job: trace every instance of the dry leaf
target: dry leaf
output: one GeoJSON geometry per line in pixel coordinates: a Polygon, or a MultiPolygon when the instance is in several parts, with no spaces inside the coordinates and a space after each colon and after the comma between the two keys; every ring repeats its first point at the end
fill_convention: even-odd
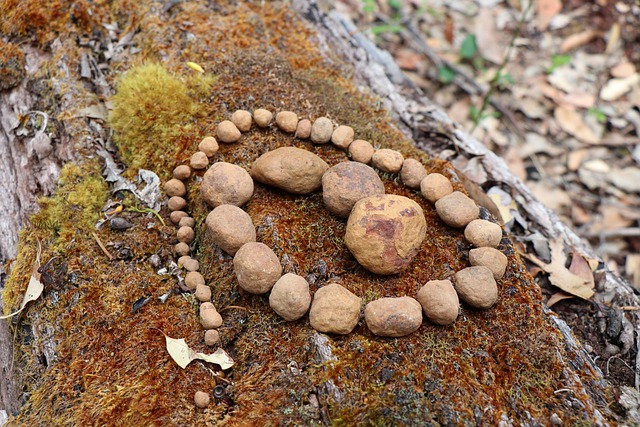
{"type": "Polygon", "coordinates": [[[625,266],[626,274],[632,278],[632,285],[636,290],[640,290],[640,254],[628,254],[626,259],[625,266]]]}
{"type": "Polygon", "coordinates": [[[535,9],[536,7],[536,17],[538,28],[542,31],[546,30],[550,22],[562,9],[562,0],[536,0],[535,9]]]}
{"type": "Polygon", "coordinates": [[[563,240],[559,238],[548,242],[551,252],[551,262],[547,264],[532,254],[521,254],[526,258],[535,264],[549,274],[549,279],[552,284],[566,292],[584,299],[590,299],[594,294],[593,283],[581,277],[574,274],[565,267],[566,256],[564,252],[563,240]]]}
{"type": "Polygon", "coordinates": [[[637,71],[633,63],[629,62],[623,62],[613,67],[610,71],[612,76],[616,78],[623,78],[628,77],[632,75],[637,71]]]}
{"type": "Polygon", "coordinates": [[[33,266],[32,274],[29,281],[24,297],[19,309],[15,312],[4,316],[0,316],[0,319],[6,319],[14,316],[24,310],[24,309],[29,302],[37,300],[43,292],[44,286],[40,280],[40,273],[37,272],[40,266],[40,255],[41,251],[40,244],[38,241],[38,250],[36,255],[36,259],[33,266]]]}
{"type": "Polygon", "coordinates": [[[600,92],[600,98],[605,101],[614,101],[630,91],[640,83],[640,73],[636,73],[624,78],[614,78],[609,80],[602,88],[600,92]]]}
{"type": "Polygon", "coordinates": [[[564,131],[582,141],[591,144],[597,144],[599,141],[595,134],[585,123],[579,113],[572,109],[562,106],[555,108],[554,115],[557,123],[564,131]]]}
{"type": "Polygon", "coordinates": [[[599,35],[598,31],[591,29],[575,34],[573,34],[565,39],[561,45],[560,50],[561,53],[565,53],[577,47],[587,44],[592,40],[599,35]]]}
{"type": "Polygon", "coordinates": [[[640,192],[640,169],[635,167],[628,167],[621,169],[615,169],[607,174],[607,179],[614,185],[624,191],[629,192],[640,192]]]}
{"type": "Polygon", "coordinates": [[[504,57],[504,48],[505,44],[500,39],[498,31],[496,30],[495,19],[492,9],[485,8],[481,8],[475,22],[475,31],[477,47],[482,57],[496,64],[500,64],[504,57]]]}
{"type": "Polygon", "coordinates": [[[589,283],[589,287],[594,288],[595,286],[595,282],[591,266],[587,259],[578,253],[574,251],[573,254],[571,263],[569,267],[569,271],[574,274],[584,279],[589,283]]]}
{"type": "Polygon", "coordinates": [[[562,300],[567,299],[574,298],[574,296],[565,292],[561,291],[555,293],[551,296],[547,302],[547,307],[550,307],[549,308],[556,303],[562,300]]]}
{"type": "Polygon", "coordinates": [[[197,359],[217,364],[224,370],[231,368],[235,362],[231,358],[223,349],[219,348],[212,354],[197,353],[190,348],[186,343],[184,339],[177,339],[171,338],[165,335],[167,350],[172,358],[182,369],[186,368],[192,361],[197,359]]]}
{"type": "Polygon", "coordinates": [[[577,91],[567,94],[561,93],[558,97],[557,102],[561,104],[573,106],[581,108],[589,108],[595,105],[596,98],[594,95],[584,92],[577,91]]]}

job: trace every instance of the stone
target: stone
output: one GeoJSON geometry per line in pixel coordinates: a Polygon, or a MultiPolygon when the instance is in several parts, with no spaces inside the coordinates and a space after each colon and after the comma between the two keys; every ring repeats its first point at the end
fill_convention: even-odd
{"type": "Polygon", "coordinates": [[[309,309],[312,300],[308,282],[301,276],[291,273],[287,273],[276,282],[269,297],[269,303],[271,308],[281,317],[287,321],[294,321],[299,319],[304,316],[309,309]]]}
{"type": "Polygon", "coordinates": [[[177,264],[179,268],[182,268],[184,266],[184,262],[188,259],[190,259],[192,258],[188,255],[183,255],[185,256],[182,256],[177,260],[177,264]]]}
{"type": "Polygon", "coordinates": [[[375,150],[373,147],[368,141],[362,140],[354,140],[349,146],[348,151],[351,156],[352,160],[358,162],[366,164],[370,163],[375,150]]]}
{"type": "Polygon", "coordinates": [[[198,271],[199,269],[199,263],[196,259],[189,257],[189,259],[185,260],[183,263],[183,267],[188,271],[198,271]]]}
{"type": "Polygon", "coordinates": [[[241,137],[241,133],[234,123],[228,120],[224,120],[218,124],[217,129],[217,138],[220,142],[227,143],[234,143],[238,141],[241,137]]]}
{"type": "Polygon", "coordinates": [[[183,226],[178,229],[178,230],[176,234],[179,242],[183,242],[187,244],[188,244],[192,243],[195,237],[195,233],[193,229],[191,227],[183,226]]]}
{"type": "Polygon", "coordinates": [[[214,329],[210,329],[210,330],[205,331],[204,337],[204,341],[205,345],[209,346],[213,346],[219,343],[220,342],[220,338],[219,333],[218,331],[214,329]]]}
{"type": "Polygon", "coordinates": [[[472,244],[477,247],[491,247],[495,248],[499,245],[502,238],[502,229],[498,224],[482,219],[474,219],[465,228],[464,234],[466,239],[472,244]]]}
{"type": "Polygon", "coordinates": [[[189,245],[183,242],[178,242],[174,247],[174,251],[178,256],[182,256],[189,255],[190,251],[190,249],[189,245]]]}
{"type": "Polygon", "coordinates": [[[201,391],[196,391],[196,392],[194,396],[194,401],[197,407],[201,408],[205,408],[209,405],[210,401],[210,397],[208,393],[201,391]]]}
{"type": "Polygon", "coordinates": [[[202,170],[206,168],[209,164],[209,161],[207,156],[204,152],[200,151],[196,151],[190,158],[190,167],[196,170],[202,170]]]}
{"type": "Polygon", "coordinates": [[[183,182],[175,178],[172,178],[165,183],[164,188],[165,192],[169,197],[176,196],[184,196],[186,193],[186,188],[183,182]]]}
{"type": "Polygon", "coordinates": [[[191,175],[191,168],[187,165],[180,165],[173,169],[173,177],[180,180],[184,180],[188,179],[191,175]]]}
{"type": "Polygon", "coordinates": [[[472,266],[459,271],[455,275],[455,288],[460,298],[466,303],[473,307],[481,309],[487,309],[493,306],[497,302],[498,292],[497,286],[492,272],[489,268],[482,266],[472,266]]]}
{"type": "Polygon", "coordinates": [[[347,149],[353,140],[354,138],[354,130],[350,126],[340,125],[333,132],[331,136],[331,142],[336,146],[345,149],[347,149]]]}
{"type": "Polygon", "coordinates": [[[362,300],[345,288],[335,283],[330,283],[317,290],[314,296],[309,313],[309,318],[311,326],[316,330],[324,333],[347,334],[351,332],[357,324],[359,319],[361,304],[362,300]]]}
{"type": "Polygon", "coordinates": [[[405,270],[418,252],[426,234],[426,222],[422,208],[414,201],[403,196],[395,195],[376,195],[363,198],[355,204],[347,222],[345,241],[347,247],[362,266],[373,273],[385,275],[397,274],[405,270]]]}
{"type": "Polygon", "coordinates": [[[222,317],[217,311],[214,305],[210,302],[203,302],[200,306],[199,311],[200,321],[202,326],[206,329],[214,329],[220,327],[222,324],[222,317]]]}
{"type": "Polygon", "coordinates": [[[295,194],[308,194],[320,188],[323,174],[329,168],[328,164],[315,154],[303,149],[292,147],[282,147],[263,154],[253,164],[250,175],[258,182],[276,187],[295,194]]]}
{"type": "Polygon", "coordinates": [[[404,160],[402,154],[397,151],[389,149],[377,149],[373,154],[371,160],[374,166],[384,172],[391,173],[397,173],[401,170],[404,160]]]}
{"type": "Polygon", "coordinates": [[[447,179],[444,175],[437,173],[428,174],[421,182],[420,187],[421,193],[423,197],[432,203],[436,203],[439,199],[452,193],[453,191],[453,187],[449,179],[447,179]]]}
{"type": "Polygon", "coordinates": [[[473,266],[483,266],[489,268],[491,271],[495,280],[499,280],[504,276],[508,263],[508,258],[501,252],[495,248],[487,247],[482,247],[478,248],[472,249],[469,252],[469,263],[473,266]]]}
{"type": "Polygon", "coordinates": [[[417,294],[416,299],[421,305],[425,316],[432,322],[438,325],[448,325],[452,323],[457,319],[459,311],[459,299],[455,289],[450,280],[431,280],[421,287],[417,294]]]}
{"type": "Polygon", "coordinates": [[[211,299],[212,294],[211,289],[210,287],[205,284],[198,284],[196,287],[195,292],[195,296],[198,301],[203,302],[209,302],[211,299]]]}
{"type": "Polygon", "coordinates": [[[250,130],[252,122],[252,117],[251,113],[245,110],[237,110],[232,114],[231,118],[231,122],[237,127],[240,132],[246,132],[250,130]]]}
{"type": "Polygon", "coordinates": [[[320,117],[314,121],[311,129],[311,133],[310,137],[312,142],[318,144],[324,144],[330,142],[333,131],[333,124],[330,119],[324,117],[320,117]]]}
{"type": "Polygon", "coordinates": [[[276,124],[281,131],[289,133],[293,133],[296,131],[298,122],[298,117],[296,113],[289,111],[281,111],[276,114],[276,124]]]}
{"type": "Polygon", "coordinates": [[[133,225],[133,224],[126,219],[122,217],[117,216],[110,219],[109,222],[110,229],[118,231],[126,230],[134,226],[133,225]]]}
{"type": "Polygon", "coordinates": [[[213,241],[220,249],[233,256],[246,242],[256,242],[256,232],[250,216],[244,211],[238,207],[233,205],[220,205],[208,214],[205,221],[208,232],[210,233],[213,241]]]}
{"type": "Polygon", "coordinates": [[[414,159],[405,159],[403,162],[402,167],[400,172],[400,176],[404,185],[410,188],[415,189],[419,189],[422,181],[427,175],[427,172],[424,166],[418,161],[414,159]]]}
{"type": "Polygon", "coordinates": [[[256,109],[253,114],[253,118],[256,123],[259,127],[264,128],[269,126],[273,118],[273,113],[265,109],[256,109]]]}
{"type": "Polygon", "coordinates": [[[204,153],[208,157],[212,157],[218,152],[219,146],[216,139],[212,136],[208,136],[204,138],[201,141],[198,146],[198,150],[204,153]]]}
{"type": "Polygon", "coordinates": [[[189,214],[185,212],[180,210],[175,210],[177,211],[172,211],[170,215],[171,222],[177,225],[178,225],[181,219],[189,216],[189,214]]]}
{"type": "Polygon", "coordinates": [[[205,285],[205,280],[201,273],[195,271],[191,271],[186,274],[184,281],[186,287],[190,290],[195,290],[198,285],[205,285]]]}
{"type": "Polygon", "coordinates": [[[188,216],[184,216],[186,217],[181,218],[178,224],[179,227],[186,226],[192,228],[195,226],[195,222],[194,218],[188,216]]]}
{"type": "Polygon", "coordinates": [[[448,225],[455,228],[460,228],[464,227],[479,216],[479,209],[475,202],[467,196],[459,191],[456,191],[439,199],[435,204],[436,210],[440,218],[448,225]]]}
{"type": "Polygon", "coordinates": [[[296,137],[300,139],[307,139],[310,137],[311,133],[311,121],[308,119],[303,119],[298,122],[295,134],[295,138],[296,137]]]}
{"type": "Polygon", "coordinates": [[[263,243],[259,242],[247,242],[236,253],[233,260],[234,271],[238,281],[238,285],[247,292],[254,294],[263,294],[269,291],[280,278],[282,274],[282,267],[278,258],[271,248],[263,243]]]}
{"type": "Polygon", "coordinates": [[[254,184],[252,179],[248,172],[241,167],[230,163],[222,162],[217,162],[210,167],[204,175],[200,190],[201,196],[208,205],[214,208],[224,204],[229,204],[237,206],[242,206],[252,197],[254,189],[254,184]]]}
{"type": "Polygon", "coordinates": [[[366,305],[364,313],[366,324],[373,334],[386,337],[400,337],[408,335],[416,331],[420,326],[422,322],[422,308],[419,302],[408,296],[393,298],[382,298],[372,301],[366,305]]]}
{"type": "Polygon", "coordinates": [[[185,199],[179,196],[172,196],[168,201],[168,208],[172,211],[179,211],[185,208],[187,204],[185,199]]]}
{"type": "Polygon", "coordinates": [[[336,215],[343,217],[348,217],[353,207],[357,201],[368,196],[384,194],[384,184],[373,168],[361,163],[348,161],[339,163],[326,171],[322,177],[322,182],[323,200],[328,209],[336,215]]]}

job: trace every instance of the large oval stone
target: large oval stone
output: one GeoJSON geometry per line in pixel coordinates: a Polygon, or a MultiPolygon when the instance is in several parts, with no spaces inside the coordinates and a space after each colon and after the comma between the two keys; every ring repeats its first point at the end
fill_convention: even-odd
{"type": "Polygon", "coordinates": [[[347,334],[353,330],[358,322],[361,303],[361,299],[345,288],[335,283],[331,283],[322,287],[316,291],[309,313],[309,318],[311,326],[316,330],[324,333],[347,334]]]}
{"type": "Polygon", "coordinates": [[[381,298],[367,304],[364,314],[366,323],[371,332],[378,336],[393,337],[400,337],[408,335],[416,331],[420,326],[422,322],[422,307],[419,302],[412,298],[407,296],[395,298],[381,298]]]}
{"type": "Polygon", "coordinates": [[[251,175],[256,181],[279,188],[294,194],[308,194],[320,188],[323,174],[329,168],[328,164],[315,154],[305,150],[294,147],[282,147],[263,154],[254,163],[251,170],[251,175]]]}
{"type": "Polygon", "coordinates": [[[377,274],[388,275],[400,273],[408,267],[420,248],[426,233],[426,223],[422,208],[414,201],[403,196],[395,195],[374,195],[362,199],[356,203],[348,219],[345,237],[345,242],[350,251],[362,266],[368,270],[377,274]]]}
{"type": "Polygon", "coordinates": [[[357,162],[348,161],[339,163],[325,172],[322,178],[323,200],[328,209],[333,213],[339,216],[348,217],[353,207],[358,200],[373,195],[380,194],[384,194],[385,190],[382,181],[374,169],[364,164],[357,162]]]}
{"type": "Polygon", "coordinates": [[[223,162],[217,162],[212,165],[204,175],[200,190],[202,197],[208,205],[215,208],[221,205],[226,204],[237,206],[242,206],[252,197],[254,189],[254,185],[250,175],[241,167],[234,164],[223,162]]]}

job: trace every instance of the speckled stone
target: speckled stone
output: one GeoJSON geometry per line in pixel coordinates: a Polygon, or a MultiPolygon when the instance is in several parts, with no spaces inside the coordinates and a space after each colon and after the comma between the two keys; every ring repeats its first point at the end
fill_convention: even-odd
{"type": "Polygon", "coordinates": [[[177,211],[172,211],[170,215],[171,222],[177,225],[178,225],[181,219],[189,216],[189,214],[181,210],[175,210],[177,211]]]}
{"type": "Polygon", "coordinates": [[[432,322],[439,325],[447,325],[452,323],[457,319],[459,311],[459,298],[450,280],[431,280],[421,287],[417,294],[416,298],[421,305],[423,309],[425,316],[432,322]]]}
{"type": "Polygon", "coordinates": [[[233,260],[234,270],[238,281],[238,285],[247,292],[255,294],[263,294],[269,291],[280,278],[282,274],[282,267],[278,258],[271,248],[263,243],[259,242],[247,242],[236,253],[233,260]]]}
{"type": "Polygon", "coordinates": [[[311,133],[310,137],[312,142],[316,144],[323,144],[327,143],[331,140],[331,136],[333,132],[333,124],[330,119],[324,117],[320,117],[314,121],[311,129],[311,133]]]}
{"type": "Polygon", "coordinates": [[[196,271],[191,271],[193,272],[188,272],[185,276],[184,282],[186,287],[190,290],[195,290],[199,284],[203,285],[205,284],[205,280],[201,273],[200,273],[196,271]]]}
{"type": "Polygon", "coordinates": [[[164,185],[164,189],[166,193],[169,197],[178,196],[183,197],[186,193],[186,188],[183,182],[175,178],[174,178],[167,181],[164,185]]]}
{"type": "Polygon", "coordinates": [[[291,273],[287,273],[278,280],[273,287],[269,299],[270,307],[281,317],[287,321],[294,321],[299,319],[304,316],[309,309],[312,300],[308,282],[301,276],[291,273]]]}
{"type": "Polygon", "coordinates": [[[343,149],[347,149],[353,140],[354,138],[354,130],[350,126],[340,125],[333,132],[331,136],[331,141],[334,145],[343,149]]]}
{"type": "Polygon", "coordinates": [[[209,404],[210,402],[210,398],[209,394],[203,391],[196,391],[194,395],[194,401],[197,407],[201,408],[202,409],[206,408],[209,404]]]}
{"type": "Polygon", "coordinates": [[[389,149],[379,149],[374,152],[371,160],[374,166],[384,172],[392,173],[396,173],[400,172],[403,164],[404,158],[401,153],[397,151],[389,149]]]}
{"type": "Polygon", "coordinates": [[[189,227],[194,228],[195,224],[195,222],[194,218],[188,216],[184,216],[186,217],[181,218],[178,224],[179,227],[185,226],[189,227]]]}
{"type": "Polygon", "coordinates": [[[208,214],[206,218],[206,222],[207,232],[209,232],[214,243],[222,250],[231,255],[235,255],[238,250],[246,243],[256,241],[256,232],[250,216],[240,208],[233,205],[220,205],[208,214]]]}
{"type": "Polygon", "coordinates": [[[215,138],[211,136],[207,136],[201,141],[198,146],[198,150],[204,153],[208,157],[212,157],[218,152],[219,146],[215,138]]]}
{"type": "Polygon", "coordinates": [[[264,128],[269,126],[273,118],[273,113],[265,109],[256,109],[253,114],[253,118],[256,123],[259,127],[264,128]]]}
{"type": "Polygon", "coordinates": [[[482,219],[475,219],[468,224],[465,228],[464,234],[466,239],[472,244],[477,247],[491,247],[495,248],[499,245],[502,238],[502,229],[498,224],[482,219]]]}
{"type": "Polygon", "coordinates": [[[214,329],[210,329],[210,330],[205,331],[204,337],[204,341],[205,345],[209,346],[213,346],[219,343],[220,341],[220,336],[218,331],[214,329]]]}
{"type": "Polygon", "coordinates": [[[460,228],[464,227],[479,216],[479,209],[473,200],[461,192],[456,191],[439,199],[435,204],[436,210],[441,219],[448,225],[455,228],[460,228]]]}
{"type": "Polygon", "coordinates": [[[427,172],[424,166],[418,161],[414,159],[404,159],[400,173],[403,184],[408,187],[414,189],[420,189],[421,181],[427,176],[427,172]]]}
{"type": "Polygon", "coordinates": [[[504,276],[508,263],[508,258],[503,253],[496,249],[489,247],[481,247],[479,248],[471,249],[469,252],[469,263],[473,266],[485,266],[491,270],[495,280],[499,280],[504,276]]]}
{"type": "Polygon", "coordinates": [[[195,237],[195,233],[193,229],[191,227],[183,226],[178,229],[178,230],[176,234],[177,236],[178,241],[188,244],[192,243],[195,237]]]}
{"type": "Polygon", "coordinates": [[[252,164],[251,175],[258,182],[276,187],[295,194],[307,194],[320,188],[322,181],[322,176],[329,167],[327,163],[312,152],[294,147],[282,147],[263,154],[252,164]]]}
{"type": "Polygon", "coordinates": [[[232,114],[231,118],[231,122],[237,127],[240,132],[246,132],[250,130],[252,122],[252,117],[251,113],[245,110],[237,110],[232,114]]]}
{"type": "Polygon", "coordinates": [[[374,147],[368,141],[362,140],[354,140],[349,146],[348,151],[351,156],[352,160],[358,162],[366,164],[370,163],[373,155],[375,151],[374,147]]]}
{"type": "Polygon", "coordinates": [[[316,291],[309,313],[309,318],[311,326],[318,331],[324,333],[347,334],[353,330],[358,322],[362,300],[345,288],[335,283],[331,283],[322,287],[316,291]]]}
{"type": "Polygon", "coordinates": [[[432,203],[436,203],[439,199],[452,193],[453,189],[451,182],[444,175],[437,173],[432,173],[424,177],[420,184],[421,193],[423,197],[432,203]]]}
{"type": "Polygon", "coordinates": [[[311,133],[311,121],[308,119],[303,119],[298,122],[296,130],[295,136],[300,139],[307,139],[310,137],[311,133]]]}
{"type": "Polygon", "coordinates": [[[168,201],[168,208],[172,211],[180,211],[185,208],[187,204],[185,199],[179,196],[172,196],[168,201]]]}
{"type": "Polygon", "coordinates": [[[188,179],[191,175],[191,168],[187,165],[180,165],[173,169],[173,177],[180,180],[184,180],[188,179]]]}
{"type": "Polygon", "coordinates": [[[281,131],[289,133],[293,133],[296,131],[298,123],[298,118],[297,114],[291,111],[281,111],[276,114],[276,124],[281,131]]]}
{"type": "Polygon", "coordinates": [[[210,287],[204,284],[198,284],[196,287],[195,292],[195,296],[198,301],[203,302],[209,302],[211,299],[212,294],[211,289],[210,287]]]}
{"type": "Polygon", "coordinates": [[[209,164],[209,161],[207,156],[204,152],[200,151],[196,151],[190,158],[190,167],[196,170],[202,170],[206,168],[209,164]]]}
{"type": "Polygon", "coordinates": [[[459,296],[464,302],[473,307],[481,309],[487,309],[493,306],[497,302],[498,294],[497,286],[492,272],[489,268],[482,266],[472,266],[459,271],[455,275],[455,287],[459,296]]]}
{"type": "Polygon", "coordinates": [[[174,247],[174,251],[178,256],[182,256],[189,255],[190,251],[190,249],[189,245],[183,242],[178,242],[174,247]]]}
{"type": "Polygon", "coordinates": [[[224,204],[229,204],[237,206],[242,206],[252,197],[254,189],[254,184],[252,179],[248,172],[241,167],[227,162],[217,162],[212,165],[204,175],[200,190],[201,196],[208,205],[214,208],[224,204]]]}
{"type": "Polygon", "coordinates": [[[382,298],[369,302],[365,309],[364,313],[366,324],[373,334],[386,337],[400,337],[408,335],[416,331],[420,326],[422,322],[422,308],[419,302],[408,296],[393,298],[382,298]]]}
{"type": "Polygon", "coordinates": [[[322,177],[323,200],[328,209],[336,215],[347,218],[356,202],[368,196],[384,194],[385,191],[383,182],[375,171],[370,167],[361,163],[348,161],[339,163],[326,171],[322,177]]]}
{"type": "Polygon", "coordinates": [[[210,302],[203,302],[200,306],[199,312],[201,325],[206,329],[213,329],[217,328],[221,326],[223,321],[221,316],[216,309],[214,305],[210,302]]]}
{"type": "Polygon", "coordinates": [[[228,120],[224,120],[218,124],[216,133],[218,141],[225,143],[234,143],[238,141],[241,137],[241,133],[234,123],[228,120]]]}

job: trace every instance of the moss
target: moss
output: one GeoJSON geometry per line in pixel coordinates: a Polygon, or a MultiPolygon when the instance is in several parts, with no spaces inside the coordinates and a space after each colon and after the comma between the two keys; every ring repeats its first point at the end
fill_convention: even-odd
{"type": "Polygon", "coordinates": [[[25,72],[25,58],[24,53],[20,47],[12,43],[6,43],[0,40],[0,91],[6,90],[16,86],[20,83],[24,76],[25,72]]]}

